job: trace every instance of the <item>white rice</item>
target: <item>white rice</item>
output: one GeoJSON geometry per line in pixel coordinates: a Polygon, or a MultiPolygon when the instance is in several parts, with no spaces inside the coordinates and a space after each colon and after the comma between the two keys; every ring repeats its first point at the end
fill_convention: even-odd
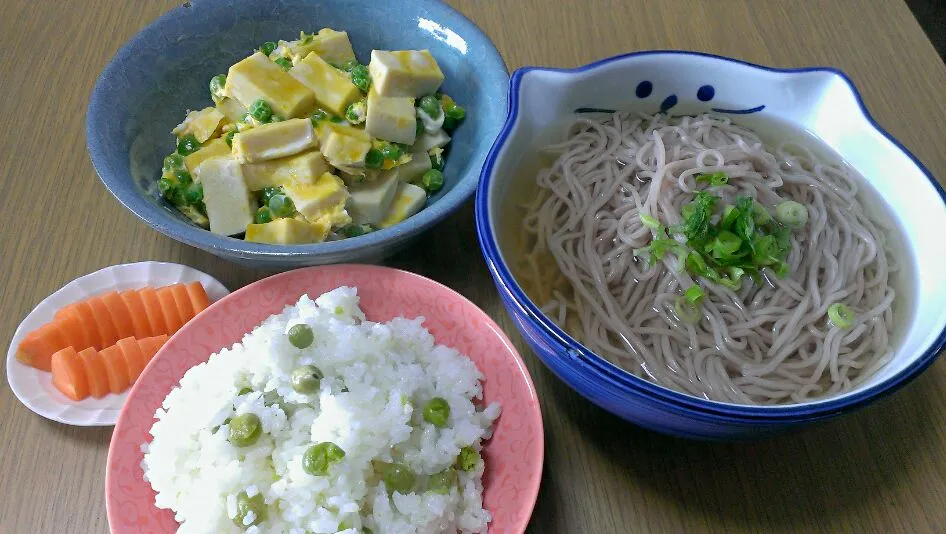
{"type": "Polygon", "coordinates": [[[269,318],[230,349],[224,349],[188,371],[155,414],[151,444],[143,444],[145,478],[156,492],[155,506],[173,511],[181,533],[306,533],[382,534],[486,532],[491,516],[482,506],[482,460],[469,472],[459,469],[458,485],[447,494],[421,491],[427,476],[455,465],[461,447],[480,449],[500,411],[497,403],[479,409],[473,400],[482,398],[481,375],[472,361],[452,348],[439,345],[422,325],[423,318],[397,318],[382,324],[365,321],[355,288],[341,287],[314,300],[304,295],[297,304],[269,318]],[[302,455],[310,445],[330,440],[345,451],[344,459],[332,466],[327,476],[311,476],[302,469],[302,455]],[[389,493],[371,461],[407,463],[418,476],[417,493],[389,493]],[[260,417],[264,434],[250,447],[237,447],[228,442],[228,418],[249,411],[260,417]],[[256,526],[237,526],[232,519],[236,514],[236,494],[245,491],[250,497],[261,492],[268,506],[266,520],[256,526]],[[289,375],[294,366],[313,364],[325,374],[317,394],[303,396],[290,388],[289,375]],[[449,424],[440,429],[422,420],[423,405],[434,396],[445,398],[450,406],[449,424]],[[303,322],[313,329],[316,341],[304,351],[291,346],[286,335],[291,326],[303,322]],[[254,391],[237,395],[246,386],[254,391]]]}

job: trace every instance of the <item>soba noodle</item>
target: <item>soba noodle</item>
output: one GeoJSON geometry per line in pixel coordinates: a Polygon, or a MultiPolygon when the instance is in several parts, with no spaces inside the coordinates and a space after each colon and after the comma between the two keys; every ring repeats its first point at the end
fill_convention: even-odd
{"type": "Polygon", "coordinates": [[[845,392],[870,377],[892,357],[888,343],[893,325],[894,290],[888,278],[896,267],[886,249],[884,228],[867,214],[857,198],[858,179],[847,166],[823,164],[805,147],[788,144],[773,148],[764,146],[756,134],[718,115],[674,118],[617,113],[604,120],[578,119],[569,127],[567,141],[549,148],[559,155],[552,166],[537,173],[538,196],[526,208],[522,230],[528,253],[518,271],[523,284],[547,315],[579,339],[590,350],[634,374],[670,388],[707,399],[744,404],[774,404],[798,402],[845,392]],[[807,225],[792,233],[787,273],[781,278],[765,267],[734,290],[690,274],[671,253],[655,264],[633,254],[653,241],[656,232],[641,221],[644,213],[669,226],[681,223],[681,208],[703,189],[731,204],[744,195],[769,208],[789,198],[808,208],[807,225]],[[695,324],[682,319],[674,304],[695,283],[705,292],[695,324]],[[840,301],[856,313],[852,324],[843,329],[828,319],[828,307],[840,301]],[[719,171],[728,175],[728,183],[712,187],[696,181],[698,175],[719,171]]]}

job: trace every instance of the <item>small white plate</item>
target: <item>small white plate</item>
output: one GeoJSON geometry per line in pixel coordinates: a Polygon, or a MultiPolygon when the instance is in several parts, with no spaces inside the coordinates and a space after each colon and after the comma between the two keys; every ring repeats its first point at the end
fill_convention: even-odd
{"type": "Polygon", "coordinates": [[[39,303],[17,327],[8,351],[6,368],[8,381],[12,391],[21,402],[32,411],[48,419],[77,426],[109,426],[114,425],[127,397],[127,391],[119,395],[109,394],[100,399],[90,398],[76,402],[66,397],[53,386],[50,373],[42,371],[17,361],[15,357],[16,348],[25,335],[52,320],[57,311],[68,304],[79,301],[113,290],[117,291],[148,286],[160,287],[177,283],[187,283],[198,281],[203,285],[211,303],[230,293],[219,281],[207,274],[187,266],[171,263],[147,261],[111,266],[75,279],[39,303]]]}

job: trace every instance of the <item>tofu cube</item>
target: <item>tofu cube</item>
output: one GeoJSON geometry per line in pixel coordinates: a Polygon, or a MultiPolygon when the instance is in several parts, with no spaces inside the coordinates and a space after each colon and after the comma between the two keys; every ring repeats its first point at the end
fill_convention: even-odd
{"type": "Polygon", "coordinates": [[[248,224],[252,223],[253,206],[238,163],[230,157],[213,157],[202,162],[196,169],[194,179],[203,185],[204,199],[211,232],[222,235],[232,235],[244,232],[248,224]]]}
{"type": "Polygon", "coordinates": [[[257,163],[242,164],[242,172],[248,188],[252,191],[258,191],[266,187],[272,187],[283,186],[295,183],[306,184],[314,183],[317,178],[330,169],[322,154],[315,149],[298,155],[257,163]]]}
{"type": "Polygon", "coordinates": [[[218,103],[216,107],[219,112],[224,115],[229,122],[234,123],[238,123],[249,110],[234,98],[224,98],[218,103]]]}
{"type": "Polygon", "coordinates": [[[415,185],[407,183],[399,183],[399,184],[390,208],[384,218],[378,225],[381,229],[392,226],[402,221],[415,214],[423,208],[427,200],[427,196],[425,190],[415,185]]]}
{"type": "Polygon", "coordinates": [[[373,50],[368,68],[373,84],[379,95],[391,97],[412,97],[416,98],[433,93],[438,89],[444,80],[444,76],[437,63],[428,50],[413,50],[395,51],[373,50]]]}
{"type": "Polygon", "coordinates": [[[318,141],[309,119],[291,119],[284,121],[265,124],[238,133],[233,137],[232,144],[233,156],[241,163],[252,163],[286,157],[299,153],[316,146],[318,141]]]}
{"type": "Polygon", "coordinates": [[[173,129],[172,133],[179,137],[190,134],[194,136],[198,141],[202,143],[213,137],[218,136],[224,123],[225,116],[214,107],[207,107],[197,111],[192,111],[187,114],[183,122],[173,129]]]}
{"type": "Polygon", "coordinates": [[[415,142],[416,132],[416,123],[414,99],[410,97],[386,97],[378,95],[373,87],[369,92],[367,100],[367,115],[365,127],[367,133],[373,137],[389,141],[410,145],[415,142]]]}
{"type": "Polygon", "coordinates": [[[301,117],[309,113],[315,107],[315,96],[312,91],[259,51],[230,67],[225,88],[226,97],[234,98],[248,109],[256,99],[262,99],[269,103],[274,112],[283,118],[301,117]]]}
{"type": "Polygon", "coordinates": [[[350,186],[350,199],[347,207],[354,224],[369,224],[377,226],[387,214],[393,202],[399,183],[399,168],[382,172],[378,178],[372,181],[350,186]]]}
{"type": "Polygon", "coordinates": [[[331,173],[324,173],[312,184],[293,184],[284,186],[284,191],[293,202],[297,210],[310,222],[320,222],[330,227],[339,226],[350,223],[351,219],[345,208],[349,198],[349,192],[342,180],[331,173]]]}
{"type": "Polygon", "coordinates": [[[264,224],[249,224],[246,228],[245,240],[258,243],[277,244],[294,244],[315,243],[324,241],[328,234],[329,228],[324,225],[311,223],[292,218],[280,218],[264,224]]]}
{"type": "Polygon", "coordinates": [[[318,106],[340,116],[344,116],[347,106],[361,97],[361,92],[343,73],[329,64],[317,54],[313,52],[309,54],[289,71],[290,75],[313,92],[318,106]]]}
{"type": "Polygon", "coordinates": [[[430,157],[426,152],[416,152],[410,154],[411,158],[409,162],[403,164],[397,168],[399,171],[398,177],[401,182],[408,183],[413,182],[421,178],[423,174],[432,168],[430,157]]]}
{"type": "Polygon", "coordinates": [[[229,157],[231,154],[231,149],[222,138],[218,138],[212,140],[193,153],[184,157],[184,163],[186,168],[192,175],[196,182],[198,179],[195,172],[201,163],[211,158],[225,156],[229,157]]]}
{"type": "Polygon", "coordinates": [[[434,148],[441,148],[447,145],[451,139],[444,129],[440,129],[440,130],[432,134],[423,131],[416,139],[411,148],[411,152],[418,152],[422,151],[426,152],[434,148]]]}
{"type": "Polygon", "coordinates": [[[324,141],[321,148],[322,153],[331,165],[337,167],[363,167],[365,156],[372,146],[370,135],[363,130],[341,125],[331,125],[325,129],[324,141]]]}

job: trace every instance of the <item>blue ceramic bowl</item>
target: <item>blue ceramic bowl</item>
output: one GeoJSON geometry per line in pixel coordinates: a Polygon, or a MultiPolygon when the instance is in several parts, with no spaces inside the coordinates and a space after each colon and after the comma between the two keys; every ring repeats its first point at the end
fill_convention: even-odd
{"type": "Polygon", "coordinates": [[[396,2],[361,2],[349,0],[285,0],[262,2],[255,0],[194,0],[169,11],[135,36],[113,58],[98,79],[88,108],[86,128],[88,147],[95,169],[110,192],[126,207],[157,230],[177,240],[247,266],[277,268],[343,262],[373,262],[390,255],[455,210],[473,194],[488,147],[501,127],[507,106],[506,91],[508,76],[505,64],[488,37],[458,12],[435,0],[403,0],[396,2]],[[299,30],[314,31],[324,27],[347,31],[359,59],[366,62],[372,49],[430,49],[446,76],[442,89],[467,109],[467,118],[454,133],[444,171],[446,184],[421,212],[398,225],[360,237],[327,243],[287,246],[258,244],[213,234],[195,226],[153,192],[164,155],[172,151],[171,129],[183,119],[186,109],[199,109],[209,104],[208,81],[266,41],[297,38],[299,30]]]}
{"type": "Polygon", "coordinates": [[[601,407],[641,426],[678,436],[721,439],[758,436],[852,411],[896,390],[928,367],[946,344],[946,281],[941,267],[946,260],[946,245],[940,230],[946,226],[946,194],[920,162],[872,120],[852,82],[840,71],[826,68],[780,70],[706,54],[668,51],[635,53],[604,60],[572,70],[529,68],[517,70],[511,78],[509,115],[483,169],[475,203],[478,236],[490,270],[506,308],[527,342],[547,367],[572,388],[601,407]],[[873,377],[849,393],[828,399],[784,406],[759,407],[712,402],[673,391],[634,376],[592,353],[548,319],[520,288],[509,266],[516,244],[510,237],[521,215],[512,205],[518,191],[534,176],[538,148],[560,139],[564,126],[580,114],[616,109],[653,113],[689,114],[712,111],[729,115],[749,125],[769,118],[813,133],[856,168],[885,201],[907,239],[906,248],[914,259],[914,269],[904,276],[915,283],[914,293],[898,300],[900,316],[893,359],[873,377]]]}

